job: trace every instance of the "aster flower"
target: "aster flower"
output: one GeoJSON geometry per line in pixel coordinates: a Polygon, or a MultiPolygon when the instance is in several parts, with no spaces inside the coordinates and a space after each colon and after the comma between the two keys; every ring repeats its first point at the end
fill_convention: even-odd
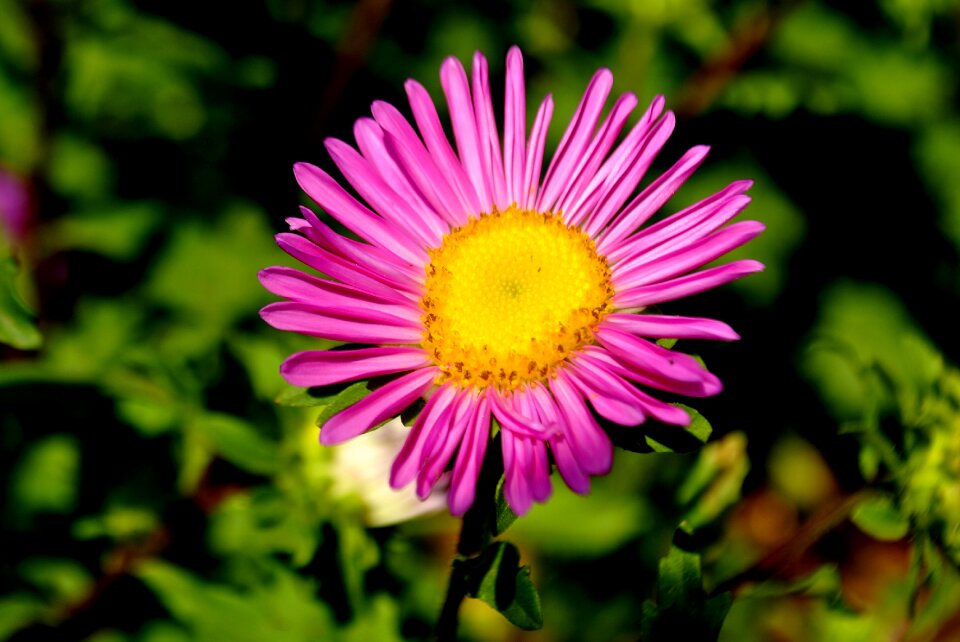
{"type": "Polygon", "coordinates": [[[390,484],[398,489],[414,482],[418,495],[425,499],[452,462],[448,502],[452,514],[461,515],[474,503],[476,481],[494,429],[499,425],[505,476],[505,497],[515,513],[522,514],[551,495],[551,460],[571,490],[587,494],[591,476],[609,472],[613,446],[595,416],[628,427],[651,419],[683,427],[691,420],[683,409],[657,399],[649,389],[698,398],[718,393],[722,383],[690,356],[656,345],[656,338],[736,340],[737,334],[723,321],[648,313],[648,307],[704,291],[762,269],[757,261],[745,260],[699,269],[756,236],[764,227],[754,220],[725,225],[747,205],[750,181],[741,181],[655,224],[644,226],[702,162],[708,149],[696,146],[638,192],[641,179],[674,129],[675,119],[658,96],[617,145],[617,140],[638,100],[632,93],[619,97],[603,120],[600,116],[612,86],[612,73],[604,68],[594,75],[544,174],[545,140],[554,105],[549,95],[541,102],[528,136],[522,56],[515,47],[507,55],[502,145],[494,112],[485,57],[476,53],[470,79],[458,59],[446,59],[440,73],[456,147],[447,138],[432,99],[413,79],[405,84],[416,129],[393,105],[375,101],[371,118],[359,118],[354,127],[356,146],[328,138],[326,148],[358,198],[320,168],[301,162],[293,168],[301,188],[328,214],[358,238],[338,234],[307,208],[289,222],[292,232],[277,235],[279,246],[323,277],[284,267],[269,267],[259,274],[266,289],[289,300],[266,305],[261,315],[272,327],[360,346],[296,353],[281,365],[281,375],[293,385],[314,387],[389,375],[388,382],[325,422],[319,438],[326,445],[347,441],[391,419],[423,397],[426,401],[392,466],[390,484]]]}

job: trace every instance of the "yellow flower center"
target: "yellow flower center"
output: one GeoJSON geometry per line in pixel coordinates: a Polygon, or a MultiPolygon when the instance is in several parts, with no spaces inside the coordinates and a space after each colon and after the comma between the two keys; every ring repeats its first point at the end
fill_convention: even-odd
{"type": "Polygon", "coordinates": [[[593,342],[592,328],[612,309],[610,302],[613,295],[609,266],[597,253],[593,241],[578,229],[566,226],[559,216],[511,208],[474,219],[447,234],[438,248],[430,251],[431,260],[426,269],[425,294],[419,303],[424,311],[424,348],[432,355],[442,372],[439,382],[450,380],[463,387],[514,389],[528,382],[546,380],[556,366],[577,349],[593,342]]]}

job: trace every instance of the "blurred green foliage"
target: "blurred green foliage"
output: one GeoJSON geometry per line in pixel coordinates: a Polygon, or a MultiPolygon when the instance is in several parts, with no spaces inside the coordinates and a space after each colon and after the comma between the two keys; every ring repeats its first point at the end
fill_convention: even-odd
{"type": "Polygon", "coordinates": [[[331,167],[321,147],[325,136],[345,138],[375,98],[403,105],[402,81],[414,76],[439,98],[438,64],[451,53],[466,62],[478,48],[488,55],[497,98],[505,49],[516,42],[524,50],[530,112],[547,92],[557,101],[552,147],[595,68],[612,68],[617,92],[634,91],[643,102],[662,92],[678,115],[678,130],[651,172],[668,167],[690,144],[711,144],[712,155],[667,207],[675,211],[739,178],[755,179],[749,213],[768,230],[736,255],[764,261],[766,272],[666,310],[728,320],[744,338],[738,345],[692,346],[727,385],[686,433],[650,426],[619,433],[614,469],[583,499],[556,482],[553,499],[513,523],[503,511],[497,538],[463,608],[460,632],[466,640],[654,640],[689,633],[724,640],[950,640],[960,633],[960,377],[958,373],[960,176],[960,5],[954,0],[656,2],[509,0],[453,6],[429,1],[276,0],[232,5],[228,16],[212,6],[150,0],[0,0],[0,170],[21,196],[0,196],[0,507],[0,640],[87,640],[93,642],[183,642],[191,640],[430,640],[443,598],[458,526],[436,497],[426,504],[387,490],[391,426],[336,449],[316,445],[316,422],[369,390],[363,383],[343,391],[290,389],[276,371],[285,355],[323,343],[266,329],[256,314],[270,299],[255,278],[262,267],[291,262],[271,242],[301,198],[288,168],[300,159],[331,167]]]}

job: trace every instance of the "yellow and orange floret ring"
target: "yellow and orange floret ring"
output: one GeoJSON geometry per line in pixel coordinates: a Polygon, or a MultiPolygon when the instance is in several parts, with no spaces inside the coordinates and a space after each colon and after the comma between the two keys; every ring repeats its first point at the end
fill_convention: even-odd
{"type": "Polygon", "coordinates": [[[442,372],[436,383],[451,381],[461,387],[485,388],[493,386],[502,391],[514,390],[532,381],[545,381],[563,360],[580,348],[594,342],[592,329],[613,309],[611,275],[607,261],[597,253],[594,242],[578,228],[565,225],[559,215],[511,208],[486,213],[447,233],[439,247],[430,251],[431,262],[426,267],[425,293],[421,301],[424,329],[422,345],[442,372]]]}

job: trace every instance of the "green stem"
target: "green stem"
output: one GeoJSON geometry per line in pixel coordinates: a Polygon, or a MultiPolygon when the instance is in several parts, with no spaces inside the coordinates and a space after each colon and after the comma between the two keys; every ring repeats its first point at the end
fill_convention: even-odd
{"type": "Polygon", "coordinates": [[[475,501],[471,507],[464,515],[457,547],[457,556],[453,561],[446,594],[436,626],[436,639],[440,642],[452,642],[456,640],[460,606],[471,591],[467,577],[470,561],[478,557],[490,543],[495,533],[497,514],[496,497],[497,487],[503,472],[503,467],[499,435],[489,443],[487,453],[477,483],[475,501]]]}

